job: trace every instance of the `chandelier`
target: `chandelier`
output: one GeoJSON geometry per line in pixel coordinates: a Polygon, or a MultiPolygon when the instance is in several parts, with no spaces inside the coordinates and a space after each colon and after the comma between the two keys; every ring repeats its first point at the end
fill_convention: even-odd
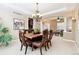
{"type": "Polygon", "coordinates": [[[40,21],[41,18],[42,20],[42,17],[39,12],[38,8],[38,4],[40,3],[36,3],[36,9],[34,14],[32,14],[33,19],[37,20],[35,21],[40,21]]]}

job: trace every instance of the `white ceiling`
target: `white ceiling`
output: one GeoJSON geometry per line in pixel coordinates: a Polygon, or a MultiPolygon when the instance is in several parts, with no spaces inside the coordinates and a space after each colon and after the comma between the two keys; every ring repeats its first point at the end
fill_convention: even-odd
{"type": "MultiPolygon", "coordinates": [[[[72,10],[75,6],[77,4],[73,3],[39,3],[39,7],[38,5],[40,13],[40,14],[44,16],[47,15],[59,12],[68,10],[72,10]]],[[[13,4],[9,3],[11,4],[2,4],[9,7],[23,12],[29,15],[32,15],[35,11],[36,6],[35,3],[11,3],[13,4]]]]}

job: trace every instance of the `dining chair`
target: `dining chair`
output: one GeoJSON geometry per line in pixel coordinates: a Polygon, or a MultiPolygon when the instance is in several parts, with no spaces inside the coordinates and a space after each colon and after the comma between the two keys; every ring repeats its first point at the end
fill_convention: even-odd
{"type": "MultiPolygon", "coordinates": [[[[53,30],[50,30],[49,33],[49,38],[47,42],[47,44],[50,44],[51,47],[52,45],[51,40],[53,36],[53,30]]],[[[49,45],[48,45],[48,46],[49,46],[49,45]]]]}
{"type": "Polygon", "coordinates": [[[24,33],[26,32],[22,31],[19,30],[19,37],[21,44],[21,50],[20,48],[21,52],[24,45],[25,47],[25,54],[26,54],[28,46],[28,44],[27,40],[24,36],[24,33]]]}
{"type": "Polygon", "coordinates": [[[49,48],[48,39],[49,41],[48,37],[48,33],[49,35],[48,29],[47,29],[43,31],[43,36],[46,38],[44,38],[46,43],[46,47],[49,48]]]}
{"type": "Polygon", "coordinates": [[[40,53],[42,56],[42,49],[44,46],[46,51],[47,51],[46,47],[46,43],[44,39],[46,38],[44,37],[42,37],[42,41],[38,42],[32,42],[32,52],[35,46],[36,47],[40,49],[40,53]]]}
{"type": "Polygon", "coordinates": [[[47,46],[46,42],[48,41],[46,41],[48,38],[48,30],[44,30],[43,33],[42,40],[38,42],[32,42],[32,52],[35,45],[37,47],[40,49],[40,53],[42,56],[42,48],[45,47],[45,51],[47,51],[47,46]]]}
{"type": "Polygon", "coordinates": [[[60,36],[63,37],[63,31],[65,30],[61,30],[60,32],[60,36]]]}

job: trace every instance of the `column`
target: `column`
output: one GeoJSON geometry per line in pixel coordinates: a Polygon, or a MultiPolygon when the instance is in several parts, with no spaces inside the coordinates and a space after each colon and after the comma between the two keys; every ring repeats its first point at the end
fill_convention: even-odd
{"type": "Polygon", "coordinates": [[[64,32],[67,32],[68,28],[68,18],[66,17],[64,17],[64,32]]]}

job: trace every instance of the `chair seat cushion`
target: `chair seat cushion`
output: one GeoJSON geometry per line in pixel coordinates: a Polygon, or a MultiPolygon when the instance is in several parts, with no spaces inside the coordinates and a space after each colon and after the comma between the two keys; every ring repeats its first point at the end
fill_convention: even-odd
{"type": "Polygon", "coordinates": [[[41,45],[41,42],[33,42],[32,44],[33,46],[37,46],[37,47],[41,45]]]}

